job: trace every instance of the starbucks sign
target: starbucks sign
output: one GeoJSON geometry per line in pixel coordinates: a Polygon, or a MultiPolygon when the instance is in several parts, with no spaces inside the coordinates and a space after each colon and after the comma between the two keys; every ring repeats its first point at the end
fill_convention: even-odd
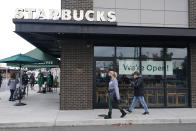
{"type": "Polygon", "coordinates": [[[83,10],[76,10],[64,9],[60,10],[56,9],[51,9],[47,10],[43,9],[27,8],[17,8],[15,11],[15,19],[30,19],[47,20],[60,20],[69,21],[67,20],[81,21],[85,20],[90,21],[96,21],[98,22],[103,21],[112,22],[116,22],[116,15],[114,11],[109,11],[111,10],[105,11],[101,10],[103,11],[97,10],[98,11],[90,10],[85,11],[83,10]]]}
{"type": "MultiPolygon", "coordinates": [[[[142,72],[142,75],[163,75],[164,73],[164,65],[163,61],[142,61],[141,64],[142,64],[141,68],[142,72]]],[[[139,71],[140,67],[139,66],[139,61],[127,60],[120,60],[119,63],[119,74],[125,74],[129,75],[135,72],[135,71],[139,71]]],[[[173,75],[173,65],[172,61],[166,61],[166,74],[169,75],[173,75]]]]}

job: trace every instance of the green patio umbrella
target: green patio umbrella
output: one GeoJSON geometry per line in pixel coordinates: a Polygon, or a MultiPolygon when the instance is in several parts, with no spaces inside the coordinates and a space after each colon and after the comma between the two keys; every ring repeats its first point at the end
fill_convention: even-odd
{"type": "MultiPolygon", "coordinates": [[[[33,63],[42,63],[43,61],[38,60],[23,54],[19,54],[6,58],[0,60],[0,63],[8,63],[17,64],[15,65],[20,67],[20,81],[19,92],[22,85],[22,80],[21,76],[22,78],[21,68],[24,64],[33,63]]],[[[17,106],[22,106],[27,104],[21,103],[21,99],[19,99],[19,103],[15,104],[17,106]]]]}
{"type": "Polygon", "coordinates": [[[44,62],[36,59],[23,54],[18,54],[4,59],[2,59],[0,61],[0,63],[13,63],[19,65],[17,66],[22,66],[23,64],[34,63],[39,63],[44,62]]]}
{"type": "MultiPolygon", "coordinates": [[[[26,53],[25,54],[25,55],[33,58],[39,60],[40,60],[44,62],[38,64],[32,63],[23,64],[23,67],[28,68],[59,68],[59,63],[60,63],[58,59],[37,48],[34,49],[26,53]]],[[[8,63],[7,66],[16,66],[16,64],[12,63],[8,63]]]]}

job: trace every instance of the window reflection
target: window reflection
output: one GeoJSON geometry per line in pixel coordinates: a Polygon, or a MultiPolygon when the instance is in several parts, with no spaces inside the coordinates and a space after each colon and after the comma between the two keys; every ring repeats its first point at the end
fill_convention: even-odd
{"type": "Polygon", "coordinates": [[[110,76],[109,78],[108,73],[110,70],[113,70],[113,62],[111,61],[96,61],[96,103],[102,104],[107,103],[107,94],[108,84],[110,80],[110,76]]]}
{"type": "Polygon", "coordinates": [[[169,107],[179,107],[188,106],[188,91],[186,90],[168,90],[167,94],[167,98],[168,102],[167,102],[169,107]]]}
{"type": "Polygon", "coordinates": [[[156,59],[163,58],[164,54],[164,52],[163,48],[154,48],[145,47],[141,48],[141,55],[142,53],[141,58],[145,59],[150,58],[155,58],[156,59]]]}
{"type": "Polygon", "coordinates": [[[151,59],[147,61],[142,61],[141,63],[142,68],[142,72],[141,73],[143,77],[144,83],[145,88],[161,88],[165,87],[163,85],[164,80],[163,82],[164,74],[164,62],[162,61],[157,61],[153,59],[151,59]]]}
{"type": "Polygon", "coordinates": [[[110,47],[100,46],[95,46],[94,49],[94,56],[101,57],[113,57],[115,53],[114,52],[114,47],[110,47]]]}
{"type": "MultiPolygon", "coordinates": [[[[117,59],[117,69],[119,74],[117,79],[118,79],[119,88],[122,101],[124,101],[123,106],[128,107],[132,101],[133,96],[134,94],[134,90],[131,84],[134,80],[132,74],[135,70],[135,69],[138,70],[135,67],[134,69],[129,66],[134,66],[136,64],[139,65],[139,61],[136,59],[120,59],[122,60],[117,59]],[[119,65],[119,64],[124,64],[120,66],[119,65]],[[134,64],[134,65],[129,64],[131,63],[134,64]],[[125,67],[126,65],[127,67],[126,69],[125,67]],[[121,61],[121,63],[118,62],[121,61]],[[130,68],[129,70],[128,67],[130,68]]],[[[138,104],[137,107],[139,106],[138,104]]]]}
{"type": "Polygon", "coordinates": [[[145,92],[145,96],[144,94],[146,102],[147,103],[149,107],[163,107],[164,105],[164,90],[155,89],[153,90],[146,89],[145,92]]]}
{"type": "Polygon", "coordinates": [[[140,55],[139,51],[139,47],[117,47],[117,57],[122,57],[120,58],[125,57],[139,58],[139,53],[140,55]]]}
{"type": "Polygon", "coordinates": [[[111,61],[96,61],[96,84],[98,87],[107,86],[107,85],[110,80],[109,75],[108,77],[108,72],[113,69],[113,62],[111,61]]]}
{"type": "Polygon", "coordinates": [[[187,85],[187,74],[186,76],[187,70],[187,66],[186,59],[184,60],[172,60],[173,64],[173,75],[167,75],[167,88],[185,88],[189,87],[187,85]]]}
{"type": "Polygon", "coordinates": [[[187,55],[187,48],[166,48],[166,57],[167,59],[176,58],[185,58],[187,55]]]}

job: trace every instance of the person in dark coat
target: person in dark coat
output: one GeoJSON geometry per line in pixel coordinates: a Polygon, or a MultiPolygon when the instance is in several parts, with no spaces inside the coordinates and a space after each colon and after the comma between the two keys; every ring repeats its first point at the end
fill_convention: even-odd
{"type": "Polygon", "coordinates": [[[2,80],[2,76],[0,72],[0,87],[1,89],[2,82],[3,78],[2,80]]]}
{"type": "Polygon", "coordinates": [[[30,83],[31,90],[34,90],[35,78],[33,73],[32,73],[29,79],[30,83]]]}
{"type": "Polygon", "coordinates": [[[26,94],[26,88],[28,84],[28,79],[29,81],[28,74],[27,76],[26,71],[24,71],[24,74],[22,76],[22,85],[24,89],[23,90],[23,94],[26,94]]]}
{"type": "Polygon", "coordinates": [[[47,82],[49,90],[49,92],[52,92],[53,82],[53,75],[51,73],[50,71],[47,77],[47,82]]]}
{"type": "Polygon", "coordinates": [[[134,95],[133,100],[131,105],[127,111],[131,113],[135,107],[139,99],[140,102],[143,106],[145,110],[146,111],[142,114],[144,115],[149,114],[149,111],[146,103],[144,97],[144,92],[143,79],[139,72],[134,72],[134,79],[135,79],[133,84],[134,90],[134,95]]]}

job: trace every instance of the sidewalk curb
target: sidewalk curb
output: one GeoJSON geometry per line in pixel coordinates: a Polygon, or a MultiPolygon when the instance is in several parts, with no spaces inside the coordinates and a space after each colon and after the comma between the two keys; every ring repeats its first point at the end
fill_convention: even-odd
{"type": "Polygon", "coordinates": [[[54,123],[55,122],[20,122],[16,123],[0,123],[0,129],[11,128],[31,128],[46,127],[51,127],[55,126],[54,123]]]}
{"type": "Polygon", "coordinates": [[[187,118],[183,119],[179,118],[180,119],[176,119],[170,118],[172,119],[109,119],[111,120],[98,119],[94,120],[96,119],[90,120],[92,119],[87,120],[69,121],[60,121],[42,122],[27,122],[9,123],[0,123],[0,129],[4,128],[31,128],[48,127],[54,127],[71,126],[73,127],[78,126],[107,126],[111,125],[116,126],[129,126],[135,124],[137,125],[142,124],[185,124],[192,123],[190,124],[196,123],[196,118],[187,118]]]}

